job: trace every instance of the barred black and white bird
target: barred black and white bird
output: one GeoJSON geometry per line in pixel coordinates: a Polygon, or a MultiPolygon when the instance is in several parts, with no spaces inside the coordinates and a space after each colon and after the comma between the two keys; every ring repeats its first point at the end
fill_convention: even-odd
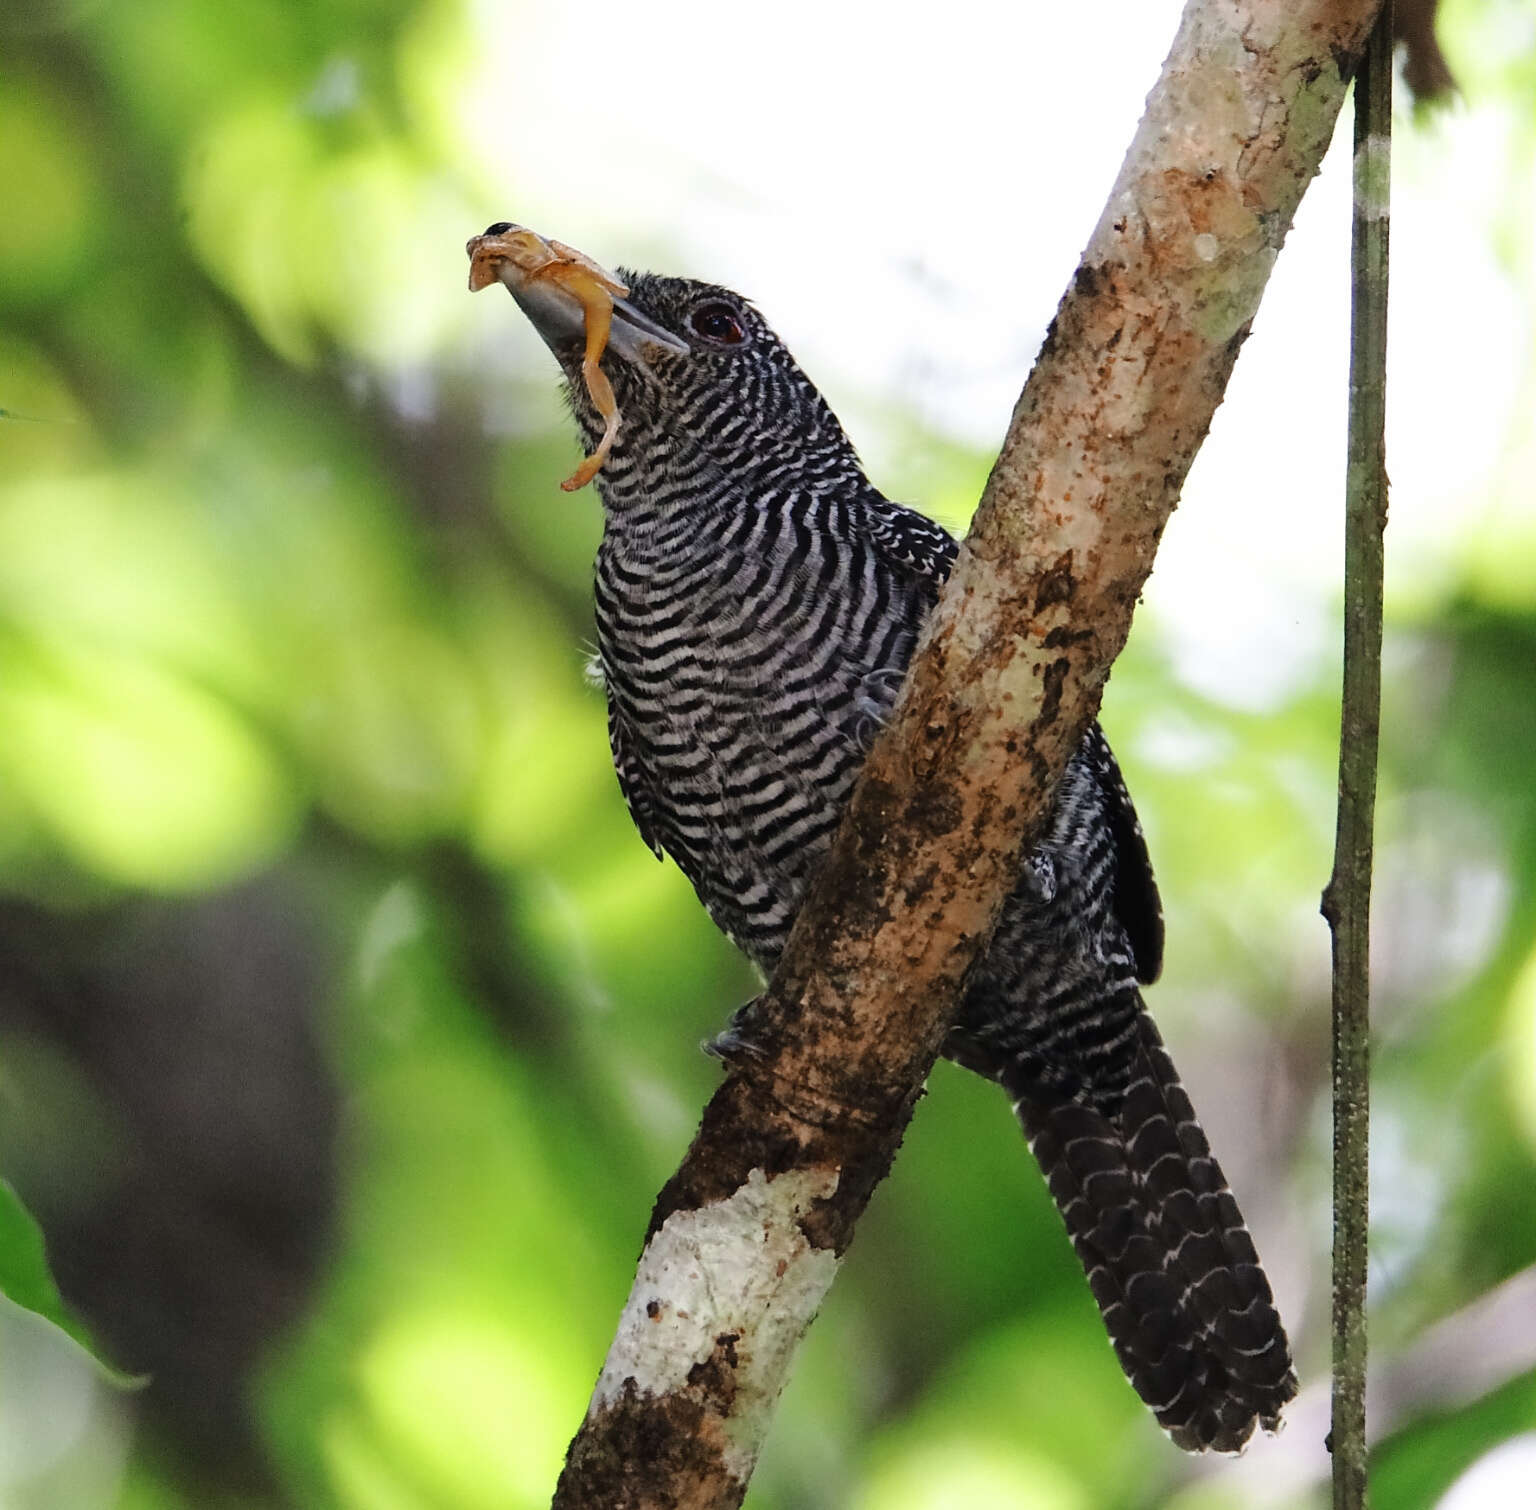
{"type": "MultiPolygon", "coordinates": [[[[752,304],[721,286],[619,270],[630,294],[618,300],[603,365],[624,416],[599,482],[606,522],[595,568],[598,651],[618,781],[643,839],[678,862],[717,924],[765,971],[772,971],[869,747],[896,695],[923,623],[955,559],[956,543],[941,527],[876,491],[826,402],[752,304]]],[[[1296,1388],[1287,1342],[1253,1244],[1137,987],[1160,972],[1162,916],[1142,831],[1108,743],[1095,724],[1064,774],[1049,821],[971,983],[945,1053],[1005,1088],[1048,1182],[1128,1379],[1183,1449],[1237,1450],[1259,1424],[1272,1430],[1296,1388]]],[[[582,381],[583,306],[555,281],[503,277],[567,375],[572,410],[590,444],[604,427],[582,381]]]]}

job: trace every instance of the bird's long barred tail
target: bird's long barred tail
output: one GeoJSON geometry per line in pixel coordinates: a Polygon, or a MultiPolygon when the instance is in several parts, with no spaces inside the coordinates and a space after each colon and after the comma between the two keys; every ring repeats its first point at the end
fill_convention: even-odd
{"type": "Polygon", "coordinates": [[[1236,1451],[1259,1424],[1272,1431],[1297,1388],[1286,1338],[1250,1236],[1149,1014],[1138,1012],[1141,1040],[1135,1075],[1119,1110],[1113,1116],[1073,1101],[1047,1102],[1009,1092],[1087,1276],[1114,1348],[1128,1379],[1176,1444],[1186,1450],[1236,1451]]]}

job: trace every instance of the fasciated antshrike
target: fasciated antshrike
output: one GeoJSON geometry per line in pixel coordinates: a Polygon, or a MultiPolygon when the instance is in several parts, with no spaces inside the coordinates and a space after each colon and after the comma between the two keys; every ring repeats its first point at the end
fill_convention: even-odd
{"type": "MultiPolygon", "coordinates": [[[[870,742],[892,705],[921,628],[955,559],[955,540],[934,522],[885,498],[869,483],[836,417],[754,306],[724,287],[619,270],[631,293],[618,301],[604,365],[624,416],[616,444],[597,480],[606,521],[595,567],[598,650],[614,763],[631,815],[647,844],[677,861],[716,923],[766,972],[774,968],[816,866],[827,850],[870,742]]],[[[1237,1450],[1259,1424],[1272,1429],[1296,1387],[1287,1343],[1250,1236],[1137,988],[1160,971],[1163,918],[1142,832],[1108,743],[1094,724],[1066,770],[1042,836],[973,975],[945,1053],[1005,1088],[1048,1182],[1128,1380],[1181,1448],[1237,1450]]],[[[604,427],[579,377],[583,346],[581,306],[550,282],[509,287],[568,375],[572,409],[590,444],[604,427]]]]}

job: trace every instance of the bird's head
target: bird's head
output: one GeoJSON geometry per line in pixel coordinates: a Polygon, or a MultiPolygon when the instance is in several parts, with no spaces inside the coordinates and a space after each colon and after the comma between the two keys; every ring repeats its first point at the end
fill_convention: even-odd
{"type": "MultiPolygon", "coordinates": [[[[751,483],[769,475],[783,484],[822,485],[863,476],[838,420],[753,303],[727,288],[688,279],[619,269],[616,279],[581,257],[581,262],[607,281],[612,300],[611,328],[600,361],[622,415],[614,449],[597,480],[609,507],[623,506],[630,492],[651,497],[669,484],[751,483]],[[628,287],[623,295],[611,294],[613,286],[628,287]]],[[[581,372],[590,325],[580,286],[528,272],[503,260],[494,269],[561,366],[568,383],[571,406],[588,442],[595,447],[605,425],[581,372]]],[[[503,225],[490,228],[486,237],[509,230],[503,225]]],[[[472,256],[482,236],[469,243],[472,256]]]]}

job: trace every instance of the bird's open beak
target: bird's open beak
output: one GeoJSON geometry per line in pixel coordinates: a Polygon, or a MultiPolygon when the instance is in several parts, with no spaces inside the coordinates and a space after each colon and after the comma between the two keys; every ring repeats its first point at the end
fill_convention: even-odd
{"type": "MultiPolygon", "coordinates": [[[[499,276],[536,330],[550,347],[579,345],[584,337],[584,310],[579,300],[560,285],[545,281],[517,282],[517,269],[503,263],[499,276]]],[[[633,306],[627,299],[620,297],[613,300],[613,317],[607,348],[631,365],[646,366],[649,358],[661,353],[686,354],[690,350],[686,343],[633,306]]]]}
{"type": "Polygon", "coordinates": [[[584,343],[589,305],[576,290],[585,288],[612,305],[611,328],[605,345],[624,361],[641,366],[660,353],[686,354],[690,348],[684,341],[636,308],[625,296],[625,286],[585,255],[511,223],[503,223],[468,241],[466,249],[471,261],[470,287],[473,291],[494,280],[504,284],[539,334],[556,353],[584,343]],[[552,270],[574,278],[548,276],[552,270]]]}

